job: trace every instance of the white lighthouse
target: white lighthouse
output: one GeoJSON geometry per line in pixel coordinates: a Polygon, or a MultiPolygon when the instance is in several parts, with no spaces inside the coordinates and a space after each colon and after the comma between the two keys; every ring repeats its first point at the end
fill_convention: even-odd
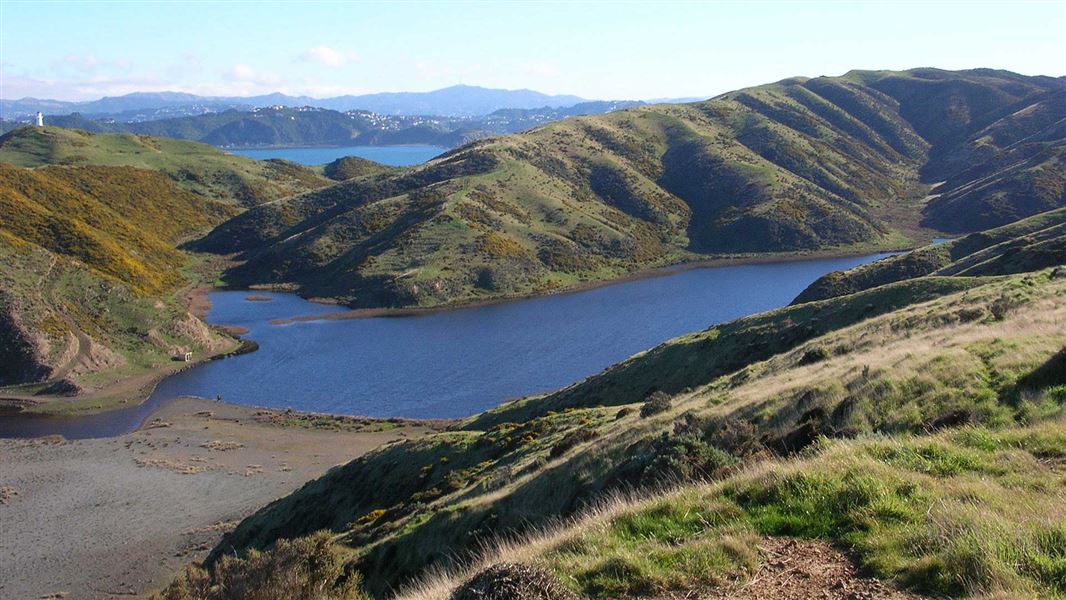
{"type": "Polygon", "coordinates": [[[44,121],[42,112],[39,111],[36,113],[36,117],[35,121],[36,127],[43,127],[44,125],[44,121]]]}

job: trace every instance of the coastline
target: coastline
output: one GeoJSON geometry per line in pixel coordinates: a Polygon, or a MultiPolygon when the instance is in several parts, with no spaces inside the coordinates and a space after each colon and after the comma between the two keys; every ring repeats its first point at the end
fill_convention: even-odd
{"type": "Polygon", "coordinates": [[[0,419],[22,416],[37,418],[74,418],[113,412],[126,409],[134,409],[144,405],[161,382],[169,377],[210,362],[256,351],[259,347],[256,342],[236,337],[243,328],[224,326],[210,326],[231,338],[236,343],[226,350],[177,367],[168,365],[131,378],[120,379],[96,391],[80,396],[38,396],[4,395],[0,391],[0,419]],[[104,406],[84,406],[95,402],[105,402],[104,406]],[[132,385],[134,390],[122,390],[132,385]]]}
{"type": "MultiPolygon", "coordinates": [[[[709,268],[795,262],[810,260],[846,258],[882,253],[889,254],[905,252],[915,248],[865,251],[799,254],[720,257],[677,262],[641,269],[616,278],[584,282],[558,289],[497,297],[474,301],[427,307],[396,307],[355,308],[316,315],[306,315],[270,320],[271,325],[280,325],[313,321],[422,316],[491,306],[532,299],[575,294],[628,282],[669,276],[686,271],[709,268]]],[[[331,306],[343,306],[339,303],[325,298],[303,298],[309,302],[331,306]]],[[[292,290],[272,289],[266,286],[254,286],[252,290],[266,290],[293,294],[292,290]]]]}
{"type": "MultiPolygon", "coordinates": [[[[531,299],[580,293],[627,282],[667,276],[698,269],[851,257],[880,253],[902,252],[906,249],[858,251],[795,253],[780,255],[734,255],[679,261],[638,270],[615,278],[583,282],[560,289],[497,297],[476,301],[429,307],[381,308],[362,308],[342,310],[314,315],[302,315],[269,321],[273,326],[303,322],[376,318],[396,318],[422,316],[491,306],[531,299]]],[[[142,407],[151,397],[156,387],[166,378],[208,362],[255,351],[259,346],[256,342],[237,337],[247,332],[246,328],[216,324],[208,326],[229,336],[239,343],[228,350],[176,368],[165,368],[153,373],[140,376],[142,380],[134,392],[126,391],[117,403],[108,394],[107,389],[82,397],[44,397],[0,396],[0,419],[24,417],[47,419],[73,418],[94,416],[142,407]],[[91,404],[103,400],[113,400],[97,406],[91,404]]],[[[183,295],[190,313],[204,321],[211,307],[210,292],[220,290],[249,292],[266,291],[293,293],[273,286],[227,287],[201,286],[188,289],[183,295]]],[[[324,298],[309,298],[308,301],[323,305],[343,306],[324,298]]],[[[131,378],[115,382],[110,388],[130,386],[131,378]]]]}

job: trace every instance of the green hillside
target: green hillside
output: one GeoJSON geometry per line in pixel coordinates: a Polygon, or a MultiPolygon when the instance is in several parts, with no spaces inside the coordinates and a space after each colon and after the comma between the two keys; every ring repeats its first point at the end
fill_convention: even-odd
{"type": "MultiPolygon", "coordinates": [[[[765,559],[758,547],[777,536],[826,540],[848,550],[869,573],[902,588],[936,596],[1063,597],[1066,593],[1061,500],[1066,452],[1063,433],[1066,272],[1060,267],[1010,276],[918,279],[759,315],[679,338],[573,387],[546,396],[519,400],[460,423],[451,431],[386,446],[327,474],[247,519],[215,548],[213,559],[325,529],[375,598],[415,584],[402,598],[445,598],[480,565],[517,562],[537,565],[586,598],[724,596],[750,580],[765,559]],[[490,545],[499,536],[518,537],[515,544],[490,545]],[[416,585],[429,568],[439,576],[416,585]]],[[[258,563],[229,563],[227,568],[255,570],[258,563]]]]}
{"type": "MultiPolygon", "coordinates": [[[[250,206],[328,185],[330,181],[309,169],[283,161],[255,161],[225,154],[206,145],[145,136],[96,134],[48,127],[17,129],[0,138],[0,240],[2,244],[0,322],[0,395],[35,410],[64,411],[111,407],[120,402],[142,401],[155,379],[179,367],[173,357],[192,351],[197,361],[234,348],[237,342],[212,330],[188,312],[179,293],[192,283],[191,268],[199,261],[178,248],[250,206]],[[75,395],[78,402],[60,398],[75,395]]],[[[210,267],[201,276],[214,280],[210,267]]]]}
{"type": "Polygon", "coordinates": [[[305,167],[284,161],[258,161],[227,154],[208,145],[166,138],[127,134],[98,134],[55,127],[34,128],[24,127],[0,136],[0,162],[23,167],[35,167],[47,165],[82,166],[125,166],[159,171],[184,189],[210,199],[250,206],[328,185],[329,181],[305,167]]]}
{"type": "MultiPolygon", "coordinates": [[[[175,357],[191,351],[197,360],[236,348],[236,341],[211,329],[188,312],[184,302],[172,294],[148,295],[115,277],[89,267],[80,260],[13,237],[9,232],[0,228],[0,397],[22,399],[24,406],[56,412],[112,407],[126,402],[143,400],[158,375],[178,369],[175,357]]],[[[174,279],[168,275],[165,281],[171,285],[174,279]]]]}
{"type": "Polygon", "coordinates": [[[200,246],[216,252],[242,251],[248,262],[226,275],[231,285],[285,284],[305,295],[336,298],[352,306],[438,306],[556,290],[679,261],[737,255],[861,251],[910,246],[930,240],[936,231],[971,231],[991,227],[1063,205],[1060,153],[1065,81],[986,70],[956,72],[920,69],[902,72],[853,72],[841,77],[796,78],[731,93],[697,104],[651,106],[553,123],[524,133],[472,143],[419,167],[392,173],[369,175],[253,210],[219,227],[200,246]]]}
{"type": "Polygon", "coordinates": [[[79,260],[94,270],[119,280],[144,293],[159,293],[172,288],[180,279],[179,269],[186,260],[174,246],[237,213],[233,206],[202,198],[179,188],[157,172],[127,167],[47,167],[32,170],[0,164],[0,207],[6,218],[0,224],[0,229],[15,238],[79,260]]]}
{"type": "Polygon", "coordinates": [[[796,299],[794,303],[814,301],[856,292],[906,279],[928,275],[961,276],[1009,274],[1066,263],[1066,209],[1059,209],[1036,215],[999,228],[973,234],[954,240],[917,249],[913,251],[881,260],[846,271],[827,274],[809,285],[796,299]]]}
{"type": "Polygon", "coordinates": [[[121,166],[53,166],[30,169],[0,164],[0,277],[4,284],[0,299],[0,385],[48,383],[34,388],[5,390],[5,395],[28,395],[44,389],[69,393],[137,374],[169,363],[178,350],[207,354],[232,346],[232,341],[209,330],[204,324],[189,315],[173,294],[187,282],[188,255],[176,249],[176,245],[199,235],[238,212],[238,207],[188,192],[157,171],[121,166]]]}

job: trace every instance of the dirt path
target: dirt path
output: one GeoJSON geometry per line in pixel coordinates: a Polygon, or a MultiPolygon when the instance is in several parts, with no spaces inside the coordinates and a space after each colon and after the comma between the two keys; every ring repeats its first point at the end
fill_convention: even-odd
{"type": "Polygon", "coordinates": [[[75,335],[75,339],[77,346],[77,351],[70,361],[52,373],[51,377],[43,383],[50,384],[63,380],[79,363],[88,358],[92,343],[91,338],[78,328],[74,320],[59,308],[57,304],[53,303],[56,311],[75,335]]]}
{"type": "Polygon", "coordinates": [[[710,600],[796,600],[819,599],[842,600],[917,600],[923,597],[897,590],[878,580],[861,576],[853,561],[843,552],[822,541],[765,538],[760,546],[766,558],[761,568],[749,582],[737,588],[709,595],[680,596],[710,600]]]}
{"type": "Polygon", "coordinates": [[[57,262],[58,258],[54,253],[47,268],[38,281],[37,288],[43,303],[53,308],[74,335],[77,349],[73,357],[60,367],[53,371],[50,377],[41,383],[51,384],[61,381],[80,363],[87,358],[91,349],[92,340],[77,325],[75,321],[60,308],[60,304],[53,298],[45,298],[46,282],[57,262]]]}
{"type": "Polygon", "coordinates": [[[67,600],[140,597],[161,587],[188,563],[202,558],[228,528],[260,507],[299,488],[303,483],[384,443],[422,434],[429,429],[418,425],[313,419],[293,426],[293,415],[185,398],[160,408],[140,430],[118,438],[72,441],[58,439],[0,440],[0,598],[36,598],[65,592],[67,600]]]}

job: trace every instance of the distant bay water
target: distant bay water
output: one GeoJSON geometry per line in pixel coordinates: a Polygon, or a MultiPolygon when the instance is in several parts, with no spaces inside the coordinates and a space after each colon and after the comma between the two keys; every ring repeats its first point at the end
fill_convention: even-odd
{"type": "Polygon", "coordinates": [[[423,163],[445,152],[446,148],[424,145],[405,145],[403,146],[361,146],[339,147],[273,148],[237,150],[226,150],[230,153],[258,160],[275,159],[282,159],[305,165],[318,165],[325,164],[346,156],[355,156],[390,166],[410,166],[423,163]]]}

